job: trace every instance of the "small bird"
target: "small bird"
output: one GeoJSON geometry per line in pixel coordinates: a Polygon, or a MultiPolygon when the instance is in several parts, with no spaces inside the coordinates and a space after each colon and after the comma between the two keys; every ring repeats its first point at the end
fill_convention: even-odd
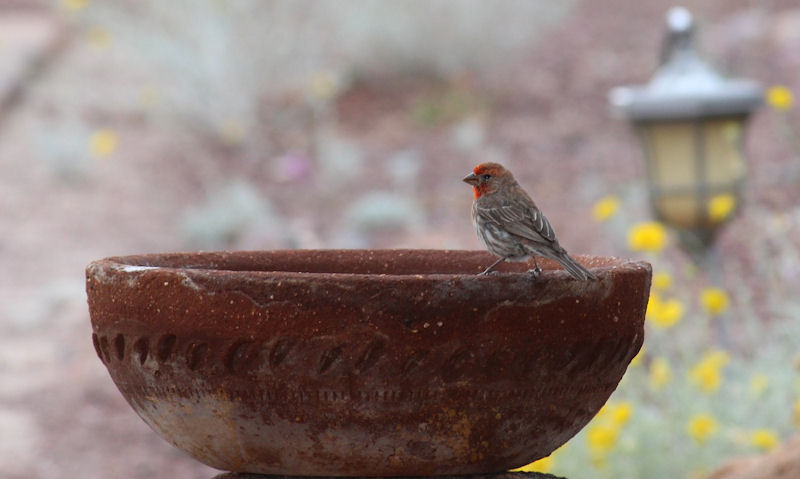
{"type": "Polygon", "coordinates": [[[536,255],[553,259],[563,266],[573,277],[580,280],[594,279],[597,277],[568,255],[567,251],[560,246],[553,229],[550,223],[527,193],[519,185],[509,170],[497,163],[484,163],[475,167],[472,173],[463,178],[463,181],[471,185],[474,193],[471,216],[478,237],[486,249],[500,258],[480,274],[484,275],[490,273],[495,266],[506,260],[523,262],[532,257],[535,266],[531,271],[537,278],[541,271],[536,260],[536,255]]]}

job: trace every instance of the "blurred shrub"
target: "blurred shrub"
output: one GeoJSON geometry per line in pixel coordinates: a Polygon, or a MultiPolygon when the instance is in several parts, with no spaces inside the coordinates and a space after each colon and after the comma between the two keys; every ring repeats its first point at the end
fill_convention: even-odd
{"type": "Polygon", "coordinates": [[[211,194],[202,205],[187,211],[180,223],[189,246],[207,249],[213,249],[235,245],[242,238],[256,229],[273,231],[279,243],[284,232],[268,200],[262,197],[256,188],[242,180],[238,180],[211,194]]]}
{"type": "Polygon", "coordinates": [[[389,192],[377,191],[365,195],[357,199],[348,209],[345,215],[347,223],[359,230],[366,231],[377,229],[391,229],[406,230],[421,225],[424,220],[423,209],[414,201],[405,195],[400,195],[389,192]]]}
{"type": "MultiPolygon", "coordinates": [[[[250,132],[258,120],[272,113],[259,109],[265,98],[292,97],[310,102],[331,100],[353,74],[359,77],[422,74],[443,76],[466,70],[485,71],[519,57],[546,27],[563,16],[575,0],[552,2],[541,0],[402,0],[387,2],[368,0],[276,0],[268,2],[253,0],[188,0],[150,1],[106,0],[68,9],[70,17],[96,32],[98,27],[131,55],[143,56],[152,63],[153,84],[158,85],[169,108],[221,136],[229,136],[234,124],[237,138],[250,132]]],[[[431,112],[420,112],[427,122],[431,112]]]]}

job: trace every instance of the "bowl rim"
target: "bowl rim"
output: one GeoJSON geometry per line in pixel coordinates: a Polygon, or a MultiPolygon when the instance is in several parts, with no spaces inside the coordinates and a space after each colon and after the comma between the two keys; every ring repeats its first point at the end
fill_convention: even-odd
{"type": "MultiPolygon", "coordinates": [[[[504,262],[497,274],[479,275],[480,268],[455,272],[391,272],[309,271],[293,270],[289,268],[261,269],[257,268],[247,269],[229,267],[232,260],[248,260],[255,263],[266,263],[271,255],[291,255],[301,257],[305,256],[310,263],[317,255],[326,255],[330,258],[345,256],[357,261],[350,263],[351,270],[358,262],[358,258],[368,254],[366,260],[376,264],[387,258],[395,260],[408,260],[414,257],[425,259],[449,257],[459,261],[473,261],[478,260],[493,261],[498,258],[484,250],[387,248],[383,249],[289,249],[222,251],[199,251],[152,253],[112,256],[90,262],[86,268],[87,275],[97,276],[98,272],[112,271],[116,273],[131,274],[154,272],[166,272],[176,274],[225,275],[244,275],[258,277],[317,278],[426,279],[441,279],[471,278],[482,281],[524,277],[529,279],[528,263],[518,263],[504,262]],[[187,257],[197,258],[197,261],[186,261],[187,257]],[[189,264],[176,266],[176,261],[189,264]],[[381,255],[376,258],[368,255],[381,255]]],[[[621,272],[652,271],[652,266],[646,261],[609,256],[574,254],[574,258],[580,261],[600,279],[608,276],[613,271],[621,272]]],[[[543,270],[537,281],[571,278],[568,272],[554,261],[546,258],[536,257],[543,270]]]]}

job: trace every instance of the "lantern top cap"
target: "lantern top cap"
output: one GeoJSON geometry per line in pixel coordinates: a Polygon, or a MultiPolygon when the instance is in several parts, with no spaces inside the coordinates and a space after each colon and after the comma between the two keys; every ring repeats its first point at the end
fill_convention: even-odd
{"type": "Polygon", "coordinates": [[[760,105],[763,97],[763,89],[757,82],[740,79],[726,79],[697,54],[692,43],[695,26],[692,14],[685,7],[672,7],[665,17],[668,29],[662,54],[662,63],[648,84],[627,86],[615,88],[609,93],[609,100],[614,111],[620,115],[633,121],[646,121],[692,119],[717,116],[747,115],[760,105]]]}
{"type": "Polygon", "coordinates": [[[681,6],[676,6],[671,8],[667,13],[667,24],[671,32],[680,32],[689,31],[693,28],[694,24],[693,18],[689,10],[681,6]]]}

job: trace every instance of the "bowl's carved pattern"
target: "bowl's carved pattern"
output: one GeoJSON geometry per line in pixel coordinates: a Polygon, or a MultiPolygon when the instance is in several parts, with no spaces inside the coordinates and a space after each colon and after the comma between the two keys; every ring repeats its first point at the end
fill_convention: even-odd
{"type": "Polygon", "coordinates": [[[249,369],[254,360],[253,342],[248,340],[243,340],[239,341],[235,341],[223,354],[224,359],[223,360],[225,370],[230,373],[242,372],[249,369]]]}
{"type": "MultiPolygon", "coordinates": [[[[106,335],[93,334],[92,338],[98,358],[108,365],[113,361],[131,361],[135,365],[144,366],[149,357],[158,364],[171,364],[179,368],[184,366],[190,370],[217,369],[232,375],[247,373],[261,374],[277,370],[290,353],[317,365],[315,374],[322,377],[336,368],[339,375],[365,374],[380,362],[386,348],[384,340],[369,341],[351,365],[345,359],[345,350],[354,346],[335,342],[335,338],[329,338],[330,344],[317,354],[317,359],[307,359],[319,349],[319,345],[308,343],[306,349],[294,339],[280,338],[271,342],[246,340],[236,340],[220,344],[218,352],[207,342],[199,342],[190,338],[183,340],[174,334],[166,333],[159,336],[155,358],[149,354],[148,337],[140,337],[131,342],[121,333],[116,333],[112,343],[106,335]],[[181,355],[174,351],[185,351],[181,355]]],[[[458,381],[468,372],[481,371],[487,379],[511,374],[518,377],[533,377],[543,368],[555,369],[568,376],[588,371],[601,375],[622,362],[627,364],[638,349],[629,336],[604,340],[578,342],[561,355],[552,354],[518,357],[506,348],[484,349],[464,344],[450,353],[451,345],[445,344],[430,350],[411,352],[406,359],[397,362],[403,366],[393,373],[405,377],[420,368],[437,371],[445,384],[458,381]],[[433,364],[432,358],[442,358],[433,364]]]]}
{"type": "Polygon", "coordinates": [[[367,344],[355,365],[355,370],[360,373],[364,373],[366,372],[379,361],[385,350],[385,342],[380,339],[375,339],[367,344]]]}
{"type": "Polygon", "coordinates": [[[125,337],[121,334],[117,334],[114,340],[114,347],[116,354],[117,359],[122,360],[124,356],[125,348],[125,337]]]}
{"type": "MultiPolygon", "coordinates": [[[[144,336],[137,339],[135,343],[133,343],[133,352],[138,359],[140,365],[145,363],[148,357],[149,353],[149,341],[148,337],[144,336]]],[[[102,354],[98,350],[98,354],[102,360],[103,358],[102,354]]],[[[97,342],[94,343],[97,344],[97,342]]]]}
{"type": "MultiPolygon", "coordinates": [[[[173,334],[166,334],[161,336],[158,340],[156,347],[156,358],[158,362],[163,363],[167,362],[170,358],[172,354],[176,344],[177,340],[177,336],[173,334]]],[[[102,339],[101,342],[102,345],[102,339]]]]}
{"type": "Polygon", "coordinates": [[[209,353],[209,348],[208,343],[192,341],[186,349],[186,362],[187,366],[190,370],[195,371],[202,367],[205,363],[209,353]]]}

